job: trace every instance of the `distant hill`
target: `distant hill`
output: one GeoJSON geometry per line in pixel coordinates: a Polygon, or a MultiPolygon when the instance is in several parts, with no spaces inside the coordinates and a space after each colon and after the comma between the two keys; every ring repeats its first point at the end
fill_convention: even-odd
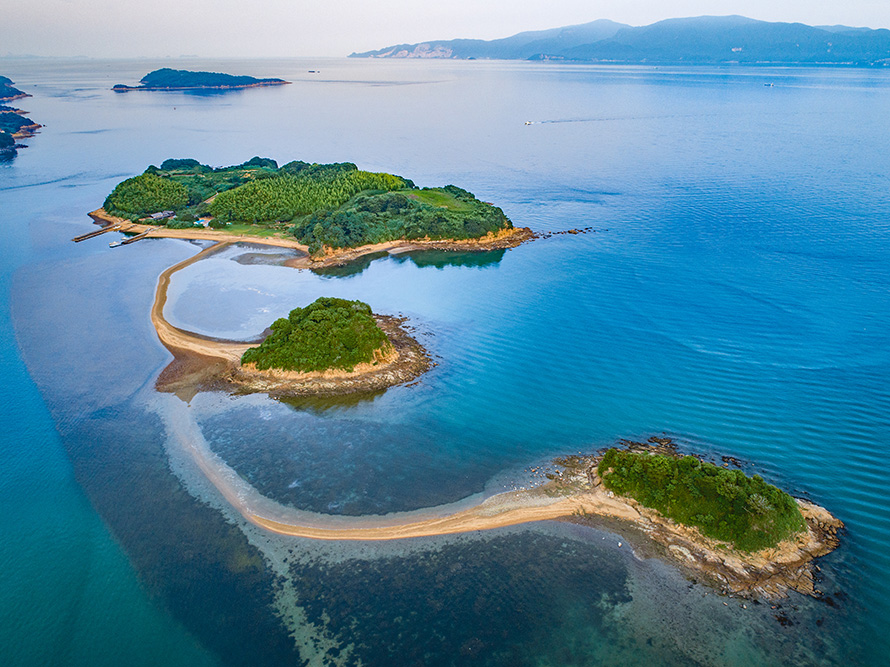
{"type": "Polygon", "coordinates": [[[162,68],[149,73],[142,78],[139,86],[130,86],[123,84],[118,84],[113,87],[114,91],[123,92],[134,90],[177,90],[200,89],[230,89],[287,84],[285,80],[272,78],[260,79],[249,76],[239,76],[222,73],[181,70],[176,70],[169,68],[162,68]]]}
{"type": "Polygon", "coordinates": [[[547,53],[558,53],[574,47],[592,43],[612,37],[621,29],[631,26],[603,19],[584,24],[546,30],[523,32],[511,37],[489,41],[470,39],[461,39],[428,42],[417,44],[404,44],[364,53],[352,53],[350,57],[431,58],[482,59],[527,59],[547,53]]]}
{"type": "Polygon", "coordinates": [[[833,26],[812,27],[799,23],[772,23],[736,16],[702,16],[661,21],[647,26],[635,27],[603,20],[585,24],[543,31],[522,33],[500,40],[452,40],[400,45],[363,53],[353,53],[350,57],[429,58],[473,58],[555,60],[636,64],[642,63],[677,64],[685,63],[810,64],[890,65],[890,30],[833,26]]]}

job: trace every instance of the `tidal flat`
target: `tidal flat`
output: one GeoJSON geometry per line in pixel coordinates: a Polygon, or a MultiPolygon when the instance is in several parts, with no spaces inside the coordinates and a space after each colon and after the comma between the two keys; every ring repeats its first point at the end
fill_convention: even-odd
{"type": "MultiPolygon", "coordinates": [[[[27,107],[46,128],[0,170],[3,258],[3,358],[7,368],[4,496],[10,504],[3,555],[14,567],[3,577],[3,643],[16,665],[37,658],[70,664],[358,664],[391,664],[394,654],[425,664],[876,664],[886,652],[889,481],[879,453],[890,432],[887,228],[889,155],[880,146],[890,105],[888,73],[870,70],[600,67],[513,63],[330,61],[323,79],[304,74],[316,61],[271,61],[253,70],[279,73],[294,84],[218,95],[114,95],[107,81],[136,80],[153,65],[146,62],[8,61],[3,70],[33,94],[27,107]],[[842,547],[822,560],[816,582],[832,604],[792,594],[786,602],[756,604],[719,595],[610,528],[547,522],[459,536],[425,537],[383,544],[327,543],[269,534],[244,520],[172,446],[163,401],[153,385],[170,359],[148,317],[158,275],[201,249],[182,239],[150,239],[122,248],[68,240],[93,228],[85,216],[118,182],[173,154],[227,165],[254,154],[354,161],[369,169],[409,173],[422,185],[457,181],[546,238],[489,256],[410,253],[313,273],[257,259],[253,248],[195,263],[173,279],[166,314],[174,325],[210,336],[248,340],[279,316],[322,295],[363,300],[377,311],[404,317],[438,364],[416,384],[349,401],[285,401],[204,392],[176,408],[188,410],[210,449],[252,485],[292,508],[344,516],[382,515],[470,501],[529,484],[528,469],[559,457],[665,431],[687,451],[736,457],[773,484],[828,508],[847,525],[842,547]],[[556,234],[591,227],[596,234],[556,234]],[[136,609],[140,623],[122,623],[136,609]]],[[[200,69],[232,72],[231,63],[207,62],[200,69]]]]}

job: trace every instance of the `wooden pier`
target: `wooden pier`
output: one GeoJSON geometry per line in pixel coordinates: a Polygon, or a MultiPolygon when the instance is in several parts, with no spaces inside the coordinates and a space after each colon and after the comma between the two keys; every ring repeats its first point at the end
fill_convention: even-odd
{"type": "Polygon", "coordinates": [[[120,242],[120,245],[127,245],[135,242],[147,237],[152,230],[147,230],[135,236],[125,239],[120,242]]]}
{"type": "Polygon", "coordinates": [[[99,229],[73,238],[72,241],[76,243],[98,236],[107,232],[116,231],[121,229],[122,225],[118,224],[111,224],[99,229]]]}

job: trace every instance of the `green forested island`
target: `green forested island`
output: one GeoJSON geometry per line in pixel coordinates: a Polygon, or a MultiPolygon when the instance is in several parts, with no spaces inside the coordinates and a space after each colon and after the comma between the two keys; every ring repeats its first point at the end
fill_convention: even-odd
{"type": "Polygon", "coordinates": [[[698,527],[704,535],[727,542],[744,551],[754,551],[771,547],[806,527],[798,505],[790,495],[767,483],[758,474],[750,478],[740,471],[721,468],[692,456],[678,457],[620,450],[613,448],[607,451],[597,470],[606,488],[620,495],[631,497],[679,523],[698,527]]]}
{"type": "Polygon", "coordinates": [[[123,84],[118,84],[113,87],[113,91],[122,92],[134,90],[180,90],[209,88],[210,89],[230,89],[287,84],[285,80],[274,78],[259,79],[251,76],[242,76],[220,73],[199,71],[179,70],[168,68],[162,68],[146,74],[140,81],[140,86],[130,86],[123,84]]]}
{"type": "Polygon", "coordinates": [[[8,101],[26,97],[28,97],[28,94],[16,88],[11,84],[15,83],[9,78],[4,76],[0,76],[0,101],[8,101]]]}
{"type": "Polygon", "coordinates": [[[332,369],[350,372],[360,363],[375,363],[393,348],[375,320],[369,305],[363,302],[326,297],[322,297],[306,307],[293,309],[287,318],[280,318],[271,325],[272,332],[259,347],[248,349],[242,357],[242,364],[254,364],[260,370],[277,369],[302,372],[321,371],[332,369]]]}
{"type": "Polygon", "coordinates": [[[151,166],[142,174],[120,183],[106,199],[103,208],[111,215],[135,220],[170,211],[168,219],[152,221],[176,228],[198,225],[197,219],[209,219],[209,227],[231,228],[243,233],[285,233],[308,246],[313,254],[325,247],[347,248],[400,239],[475,239],[513,227],[500,208],[479,200],[469,192],[452,185],[434,188],[418,188],[408,179],[388,173],[366,172],[351,163],[314,164],[294,160],[280,167],[273,159],[257,157],[232,167],[213,168],[192,159],[168,159],[159,167],[151,166]]]}
{"type": "MultiPolygon", "coordinates": [[[[41,126],[25,116],[21,110],[4,104],[0,104],[0,151],[8,160],[10,155],[15,155],[17,145],[15,139],[32,136],[35,130],[41,126]]],[[[30,95],[12,86],[13,81],[7,77],[0,75],[0,100],[4,101],[13,100],[30,96],[30,95]]]]}

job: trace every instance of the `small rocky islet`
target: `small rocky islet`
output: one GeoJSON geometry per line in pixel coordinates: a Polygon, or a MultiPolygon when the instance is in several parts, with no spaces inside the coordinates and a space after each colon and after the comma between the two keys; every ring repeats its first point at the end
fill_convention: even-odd
{"type": "Polygon", "coordinates": [[[549,493],[565,495],[601,495],[624,503],[633,510],[630,515],[579,513],[568,520],[598,526],[606,519],[608,528],[627,534],[627,529],[646,538],[641,544],[641,551],[654,546],[654,552],[715,586],[723,593],[742,597],[772,599],[786,597],[788,589],[816,597],[822,596],[815,584],[816,567],[814,560],[835,550],[840,544],[838,533],[845,525],[825,509],[807,500],[795,498],[765,482],[757,475],[749,477],[740,471],[731,469],[728,460],[719,466],[699,456],[681,454],[672,439],[653,435],[647,442],[622,440],[614,447],[589,455],[578,454],[555,459],[549,469],[538,468],[531,472],[545,482],[540,486],[549,493]],[[639,484],[652,486],[652,480],[644,471],[646,462],[663,464],[667,470],[682,468],[695,472],[695,477],[674,474],[673,483],[690,486],[691,496],[713,501],[700,504],[706,510],[713,511],[714,500],[723,501],[725,516],[712,518],[711,525],[677,520],[674,516],[695,516],[694,501],[686,500],[685,505],[665,512],[650,506],[658,504],[664,510],[667,503],[652,502],[652,489],[642,501],[634,490],[625,496],[613,489],[632,489],[634,485],[619,485],[613,477],[617,458],[625,458],[625,478],[638,477],[639,484]],[[758,506],[763,523],[778,522],[784,512],[788,529],[775,531],[772,541],[765,530],[758,541],[751,543],[751,533],[762,527],[756,521],[748,525],[737,525],[736,541],[716,538],[712,529],[721,521],[748,520],[749,506],[758,506]],[[772,505],[783,505],[779,513],[772,505]],[[755,543],[758,548],[743,548],[755,543]]]}

